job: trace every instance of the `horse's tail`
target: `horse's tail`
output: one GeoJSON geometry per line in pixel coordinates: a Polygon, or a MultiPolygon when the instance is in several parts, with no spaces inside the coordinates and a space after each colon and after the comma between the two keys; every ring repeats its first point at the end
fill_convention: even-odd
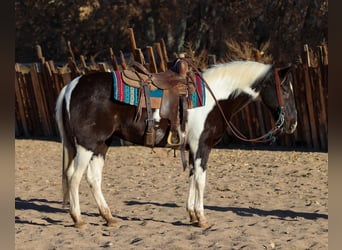
{"type": "Polygon", "coordinates": [[[68,194],[69,190],[67,178],[67,171],[71,164],[73,164],[73,160],[75,153],[75,149],[74,151],[75,146],[73,141],[69,139],[66,132],[66,128],[67,124],[64,124],[65,118],[65,106],[64,108],[65,101],[66,85],[61,91],[57,99],[56,106],[56,119],[57,125],[61,139],[63,149],[62,152],[62,180],[63,202],[63,206],[65,206],[69,199],[69,195],[68,194]]]}

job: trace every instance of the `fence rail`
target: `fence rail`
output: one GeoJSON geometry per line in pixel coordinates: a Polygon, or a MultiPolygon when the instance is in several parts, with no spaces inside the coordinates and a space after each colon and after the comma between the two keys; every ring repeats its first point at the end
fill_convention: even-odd
{"type": "MultiPolygon", "coordinates": [[[[15,137],[52,137],[59,136],[54,118],[55,103],[60,89],[75,77],[93,70],[101,71],[116,70],[126,68],[127,64],[123,54],[120,50],[120,66],[110,48],[111,63],[95,63],[93,59],[91,64],[87,65],[81,56],[81,66],[76,64],[74,57],[70,57],[66,66],[56,67],[54,61],[45,61],[38,45],[37,49],[40,62],[27,66],[16,63],[15,66],[15,137]]],[[[305,45],[303,50],[303,54],[299,56],[298,64],[293,73],[293,83],[298,113],[298,124],[296,132],[291,135],[283,135],[276,141],[277,145],[289,147],[302,148],[324,151],[328,150],[327,102],[328,98],[328,52],[326,44],[312,49],[305,45]]],[[[267,109],[260,102],[253,102],[232,118],[233,124],[249,137],[256,137],[263,134],[273,127],[274,123],[267,109]]],[[[134,60],[142,62],[154,72],[166,70],[168,59],[163,42],[155,44],[159,65],[154,58],[154,54],[149,47],[148,65],[145,61],[140,49],[135,47],[133,51],[134,60]]],[[[224,141],[233,139],[228,130],[224,141]]],[[[134,37],[130,38],[134,41],[134,37]]]]}

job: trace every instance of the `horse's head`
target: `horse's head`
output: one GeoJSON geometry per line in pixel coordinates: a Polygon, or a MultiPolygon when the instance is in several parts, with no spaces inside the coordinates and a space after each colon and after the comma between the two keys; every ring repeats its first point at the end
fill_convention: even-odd
{"type": "Polygon", "coordinates": [[[294,132],[297,126],[297,111],[295,103],[295,99],[292,84],[292,80],[291,65],[281,68],[276,68],[271,72],[271,76],[266,79],[261,90],[260,94],[262,99],[264,103],[271,111],[275,120],[276,120],[278,125],[282,128],[281,131],[285,131],[286,133],[290,134],[294,132]]]}

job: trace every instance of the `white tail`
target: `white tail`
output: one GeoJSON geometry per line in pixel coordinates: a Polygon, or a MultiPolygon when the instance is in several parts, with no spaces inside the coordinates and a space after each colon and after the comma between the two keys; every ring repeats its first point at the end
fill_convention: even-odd
{"type": "Polygon", "coordinates": [[[56,106],[56,120],[59,132],[61,139],[63,149],[62,152],[62,181],[63,201],[63,205],[65,206],[69,199],[68,192],[68,184],[66,174],[66,172],[70,164],[70,154],[69,150],[67,146],[67,140],[64,127],[63,118],[63,105],[65,98],[65,94],[67,86],[65,86],[61,91],[57,99],[56,106]]]}

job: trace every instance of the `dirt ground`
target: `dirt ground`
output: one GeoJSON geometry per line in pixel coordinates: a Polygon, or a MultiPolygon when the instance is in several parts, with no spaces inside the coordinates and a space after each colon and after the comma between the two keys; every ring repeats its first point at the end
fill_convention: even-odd
{"type": "Polygon", "coordinates": [[[174,159],[172,151],[165,149],[156,149],[154,153],[150,148],[135,146],[111,147],[108,153],[104,170],[103,183],[104,194],[115,218],[119,221],[117,227],[110,228],[105,226],[105,221],[100,217],[86,180],[82,179],[80,190],[80,201],[82,213],[88,225],[86,229],[75,229],[68,211],[62,208],[61,175],[61,146],[59,142],[35,140],[15,140],[15,249],[18,249],[176,249],[328,249],[328,154],[313,152],[226,149],[213,149],[210,155],[207,174],[207,184],[205,194],[205,210],[210,226],[204,229],[190,225],[185,206],[188,188],[188,171],[183,172],[179,155],[174,159]]]}

